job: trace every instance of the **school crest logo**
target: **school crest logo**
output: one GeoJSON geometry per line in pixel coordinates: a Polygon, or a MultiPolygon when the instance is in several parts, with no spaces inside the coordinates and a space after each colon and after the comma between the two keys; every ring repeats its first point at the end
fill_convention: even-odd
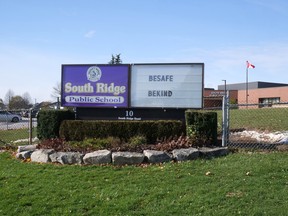
{"type": "Polygon", "coordinates": [[[102,75],[101,69],[100,68],[96,66],[91,66],[93,67],[89,67],[87,71],[87,79],[92,82],[97,82],[99,79],[100,81],[100,79],[102,75]]]}

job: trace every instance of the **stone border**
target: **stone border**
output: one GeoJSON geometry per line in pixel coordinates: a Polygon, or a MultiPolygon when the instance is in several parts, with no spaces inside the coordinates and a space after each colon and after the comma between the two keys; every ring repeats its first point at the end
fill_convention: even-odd
{"type": "Polygon", "coordinates": [[[53,162],[51,163],[70,164],[68,165],[75,164],[97,165],[108,164],[112,164],[117,166],[126,165],[135,165],[143,163],[152,163],[150,164],[162,163],[172,161],[181,161],[194,160],[200,157],[209,158],[224,156],[230,153],[227,147],[207,148],[198,148],[176,149],[171,152],[171,154],[163,151],[148,150],[144,150],[143,153],[129,152],[112,152],[109,150],[100,150],[84,154],[77,152],[57,152],[53,149],[37,149],[37,145],[28,145],[24,146],[19,146],[16,154],[16,158],[23,160],[29,160],[33,162],[46,163],[53,162]]]}

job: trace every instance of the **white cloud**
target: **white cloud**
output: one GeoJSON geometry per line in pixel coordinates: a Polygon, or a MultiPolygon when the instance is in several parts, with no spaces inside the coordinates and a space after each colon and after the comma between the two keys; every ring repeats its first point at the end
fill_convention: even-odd
{"type": "Polygon", "coordinates": [[[84,37],[87,38],[93,38],[95,36],[96,32],[95,30],[91,30],[89,31],[86,33],[85,33],[84,37]]]}
{"type": "Polygon", "coordinates": [[[288,61],[287,63],[288,55],[288,43],[260,43],[254,46],[244,46],[216,48],[207,49],[209,48],[201,49],[187,48],[184,50],[179,50],[174,54],[168,58],[166,62],[201,62],[205,63],[204,79],[205,87],[211,87],[216,88],[223,83],[223,79],[227,80],[227,83],[241,83],[246,81],[246,61],[248,60],[257,67],[249,70],[249,81],[258,81],[271,82],[288,83],[288,61]]]}

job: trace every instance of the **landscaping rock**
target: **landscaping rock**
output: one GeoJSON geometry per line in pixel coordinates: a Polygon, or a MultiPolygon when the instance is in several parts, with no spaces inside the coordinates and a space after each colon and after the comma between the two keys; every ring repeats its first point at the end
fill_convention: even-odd
{"type": "Polygon", "coordinates": [[[112,155],[112,160],[113,164],[118,165],[126,165],[141,164],[144,160],[144,155],[142,153],[128,152],[113,152],[112,155]]]}
{"type": "Polygon", "coordinates": [[[25,160],[31,157],[31,155],[33,151],[20,151],[22,152],[18,152],[16,155],[17,160],[18,159],[25,160]]]}
{"type": "Polygon", "coordinates": [[[49,154],[50,160],[52,163],[60,163],[58,160],[59,157],[60,159],[60,156],[64,153],[66,152],[55,152],[53,153],[50,155],[49,154]]]}
{"type": "Polygon", "coordinates": [[[57,152],[53,149],[36,149],[34,152],[33,150],[37,145],[30,145],[26,146],[19,146],[16,158],[20,159],[25,160],[30,158],[32,162],[39,162],[44,163],[51,162],[55,162],[63,164],[83,164],[81,163],[90,164],[108,164],[112,162],[115,165],[127,165],[140,164],[146,161],[150,163],[159,163],[168,162],[174,159],[178,161],[181,161],[197,159],[198,155],[206,158],[210,158],[228,155],[229,151],[227,147],[223,147],[211,148],[204,147],[199,149],[194,148],[182,149],[174,149],[171,155],[163,151],[151,150],[144,150],[143,153],[129,152],[113,152],[112,154],[110,150],[101,150],[88,153],[85,155],[78,152],[57,152]],[[33,149],[29,150],[24,151],[24,149],[33,149]]]}
{"type": "Polygon", "coordinates": [[[55,152],[53,149],[40,149],[35,151],[31,154],[31,161],[34,162],[40,162],[45,163],[50,162],[50,157],[48,156],[55,152]]]}
{"type": "Polygon", "coordinates": [[[57,162],[61,163],[62,164],[82,164],[83,162],[83,154],[82,154],[78,152],[59,152],[59,154],[58,155],[52,156],[52,158],[55,157],[57,162]]]}
{"type": "Polygon", "coordinates": [[[37,144],[33,145],[30,145],[18,146],[18,148],[17,152],[19,153],[25,151],[35,151],[37,146],[37,144]]]}
{"type": "Polygon", "coordinates": [[[112,157],[111,151],[107,150],[98,150],[100,151],[96,151],[89,153],[87,153],[83,158],[83,162],[86,164],[106,164],[111,163],[111,155],[112,157]]]}
{"type": "Polygon", "coordinates": [[[190,148],[186,149],[176,149],[172,151],[173,158],[175,158],[175,160],[180,161],[193,160],[198,158],[199,156],[199,150],[195,148],[190,148]]]}
{"type": "Polygon", "coordinates": [[[201,156],[206,158],[210,158],[224,156],[230,153],[229,152],[229,151],[227,147],[210,148],[209,148],[204,147],[199,149],[200,155],[201,156]]]}
{"type": "Polygon", "coordinates": [[[167,152],[152,150],[144,150],[143,153],[146,158],[147,158],[147,162],[152,163],[160,163],[167,162],[172,160],[171,156],[166,153],[167,152]]]}

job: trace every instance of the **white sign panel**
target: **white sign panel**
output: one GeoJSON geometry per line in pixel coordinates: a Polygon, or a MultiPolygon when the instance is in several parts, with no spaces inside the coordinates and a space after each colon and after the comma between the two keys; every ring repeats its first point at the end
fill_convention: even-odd
{"type": "Polygon", "coordinates": [[[132,65],[131,70],[131,107],[150,107],[173,108],[202,108],[203,84],[204,64],[200,63],[196,64],[154,64],[132,65]]]}

